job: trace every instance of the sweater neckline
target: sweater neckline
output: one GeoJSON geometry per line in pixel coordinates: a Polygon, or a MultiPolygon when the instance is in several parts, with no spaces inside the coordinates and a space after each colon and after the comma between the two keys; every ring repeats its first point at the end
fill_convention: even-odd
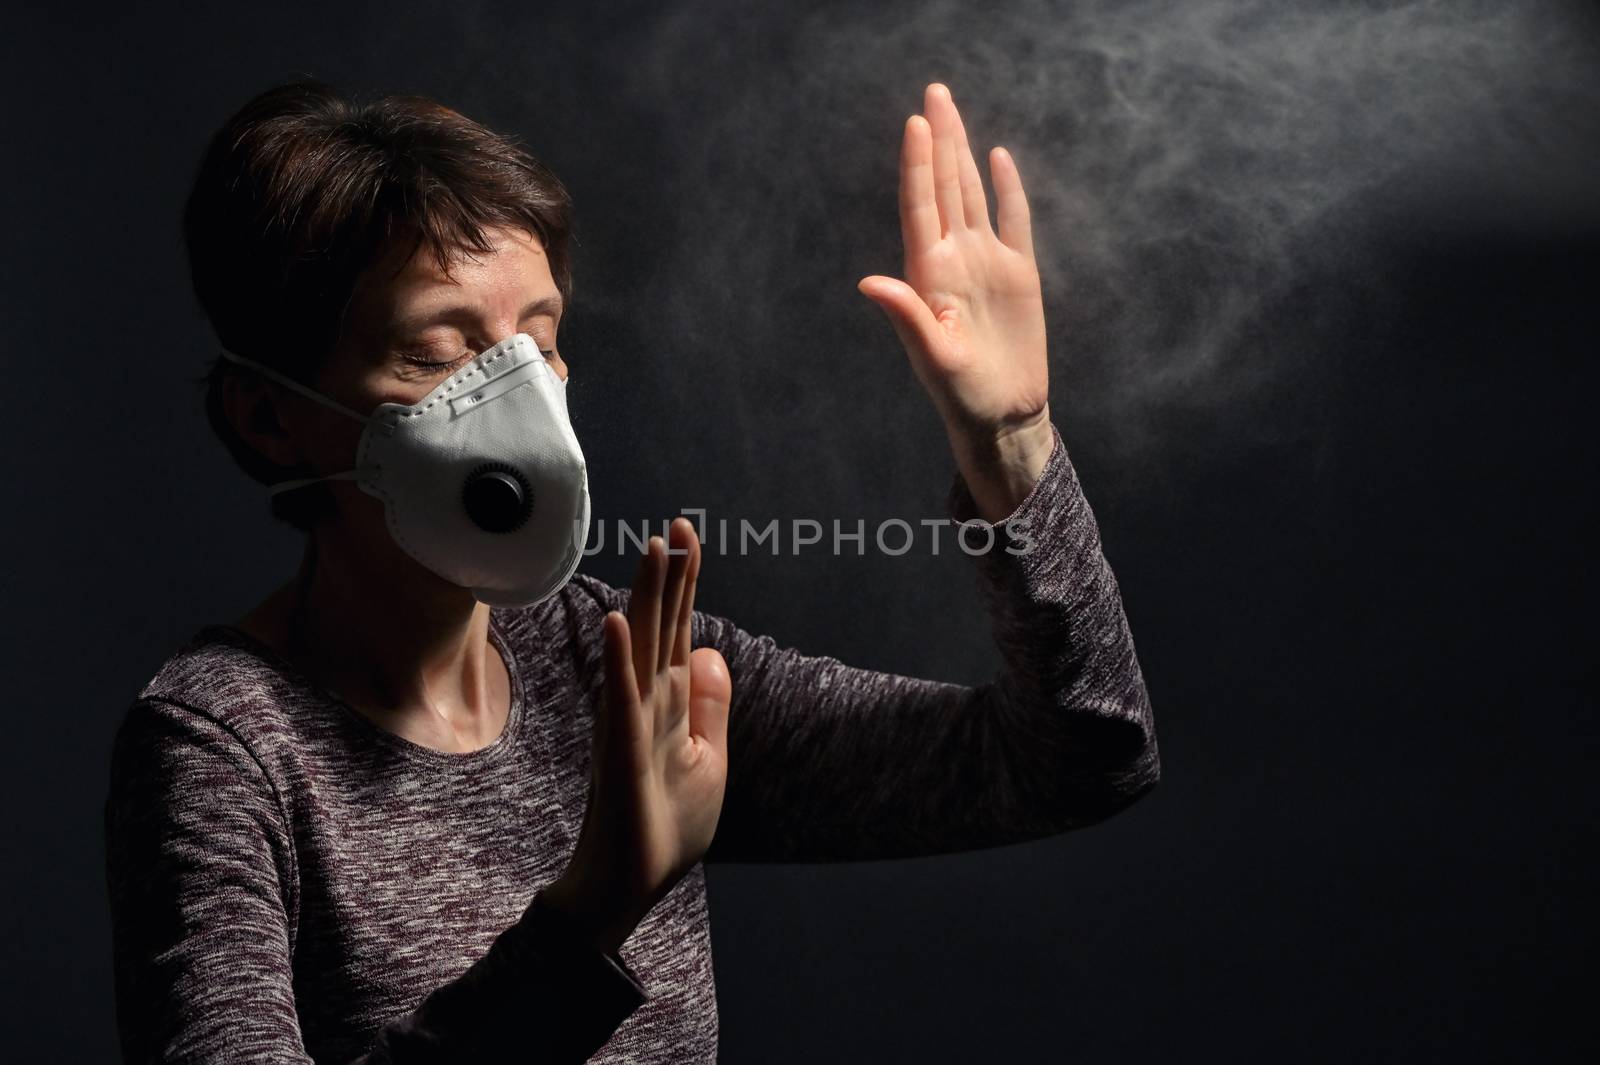
{"type": "Polygon", "coordinates": [[[520,665],[495,608],[491,608],[488,629],[489,642],[500,652],[510,678],[511,696],[507,719],[499,735],[487,745],[471,751],[459,752],[444,751],[415,742],[385,728],[364,715],[339,693],[310,677],[271,646],[232,624],[214,623],[203,626],[197,636],[197,642],[221,641],[249,654],[294,685],[337,707],[344,718],[369,737],[413,761],[439,766],[462,768],[476,768],[494,761],[514,746],[525,716],[526,688],[520,665]]]}

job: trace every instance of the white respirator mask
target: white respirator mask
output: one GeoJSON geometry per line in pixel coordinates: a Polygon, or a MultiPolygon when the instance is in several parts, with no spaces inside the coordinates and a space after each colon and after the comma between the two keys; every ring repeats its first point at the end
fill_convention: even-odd
{"type": "Polygon", "coordinates": [[[385,402],[365,416],[259,363],[222,349],[222,356],[364,424],[354,469],[326,476],[291,480],[269,486],[271,495],[327,480],[354,480],[365,492],[384,501],[389,532],[399,546],[426,568],[493,607],[526,606],[549,598],[568,582],[581,559],[589,528],[590,504],[585,461],[568,416],[565,385],[529,335],[520,332],[483,351],[412,406],[385,402]]]}

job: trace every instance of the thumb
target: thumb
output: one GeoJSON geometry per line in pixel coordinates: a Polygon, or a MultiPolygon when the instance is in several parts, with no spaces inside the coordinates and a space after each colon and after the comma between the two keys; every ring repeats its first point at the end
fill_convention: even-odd
{"type": "Polygon", "coordinates": [[[691,734],[702,738],[725,759],[729,710],[731,699],[731,681],[725,660],[716,649],[703,647],[693,651],[690,656],[691,676],[689,710],[689,725],[691,734]]]}
{"type": "Polygon", "coordinates": [[[881,275],[871,275],[858,282],[858,289],[883,310],[909,354],[922,355],[935,351],[942,338],[942,330],[937,319],[920,296],[906,283],[898,279],[881,275]]]}

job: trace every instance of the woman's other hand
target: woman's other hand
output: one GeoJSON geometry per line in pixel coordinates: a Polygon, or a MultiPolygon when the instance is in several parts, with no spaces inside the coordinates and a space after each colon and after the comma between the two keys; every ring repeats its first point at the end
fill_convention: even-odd
{"type": "Polygon", "coordinates": [[[727,725],[732,686],[725,661],[714,648],[691,649],[691,615],[702,550],[692,522],[680,516],[670,526],[671,555],[661,537],[651,537],[635,579],[627,616],[613,610],[604,617],[605,679],[601,713],[596,720],[588,805],[573,859],[561,877],[542,892],[546,902],[570,915],[598,947],[614,952],[643,917],[705,853],[715,832],[721,809],[727,770],[727,725]]]}
{"type": "Polygon", "coordinates": [[[932,82],[925,90],[925,115],[911,115],[905,124],[901,152],[899,204],[904,248],[904,280],[876,274],[861,279],[857,288],[883,308],[944,422],[958,464],[983,518],[997,522],[1011,513],[1033,487],[1055,442],[1048,413],[1048,370],[1041,282],[1034,258],[1029,210],[1017,166],[1007,150],[997,146],[988,155],[997,204],[998,235],[991,229],[986,194],[958,112],[946,85],[932,82]]]}

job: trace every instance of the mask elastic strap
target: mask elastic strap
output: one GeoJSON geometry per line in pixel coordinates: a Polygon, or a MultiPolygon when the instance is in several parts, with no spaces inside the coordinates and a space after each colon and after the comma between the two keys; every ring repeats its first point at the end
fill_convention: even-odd
{"type": "Polygon", "coordinates": [[[371,419],[304,385],[258,362],[236,354],[225,348],[219,348],[220,353],[226,358],[238,364],[245,366],[285,387],[348,417],[363,423],[369,423],[371,419]]]}
{"type": "MultiPolygon", "coordinates": [[[[278,372],[255,361],[236,354],[225,348],[219,348],[220,353],[227,359],[250,369],[307,398],[322,404],[339,413],[365,424],[371,423],[370,419],[278,372]]],[[[325,476],[289,480],[269,486],[269,496],[273,496],[312,484],[330,480],[358,480],[364,474],[375,474],[375,468],[355,469],[325,476]]]]}
{"type": "Polygon", "coordinates": [[[374,469],[355,469],[325,476],[296,479],[278,483],[269,487],[268,494],[272,496],[312,484],[332,480],[358,480],[364,473],[373,473],[374,469]]]}

